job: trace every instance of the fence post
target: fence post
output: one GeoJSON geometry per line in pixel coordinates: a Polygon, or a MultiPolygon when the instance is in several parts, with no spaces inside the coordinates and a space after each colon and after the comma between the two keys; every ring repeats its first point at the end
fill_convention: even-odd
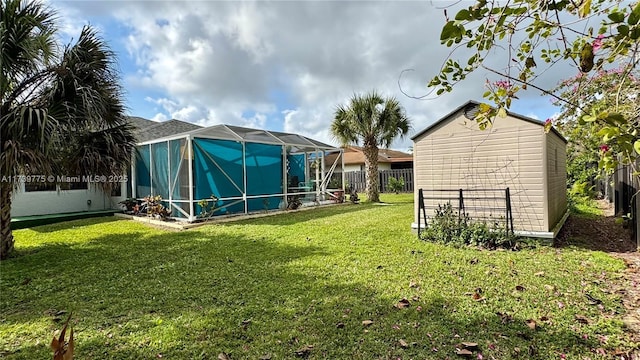
{"type": "Polygon", "coordinates": [[[511,233],[513,234],[514,233],[513,224],[513,218],[511,206],[510,195],[510,190],[508,186],[505,191],[505,200],[506,216],[505,220],[507,235],[509,232],[509,226],[511,229],[511,233]]]}
{"type": "Polygon", "coordinates": [[[462,219],[462,215],[464,215],[464,204],[463,193],[463,189],[459,189],[459,195],[458,214],[458,225],[460,228],[460,224],[462,219]]]}
{"type": "Polygon", "coordinates": [[[423,191],[422,189],[419,189],[418,194],[418,208],[417,212],[418,224],[418,238],[420,238],[421,230],[421,222],[420,215],[421,208],[424,215],[425,225],[425,229],[427,225],[426,222],[426,212],[424,204],[424,200],[423,191]]]}

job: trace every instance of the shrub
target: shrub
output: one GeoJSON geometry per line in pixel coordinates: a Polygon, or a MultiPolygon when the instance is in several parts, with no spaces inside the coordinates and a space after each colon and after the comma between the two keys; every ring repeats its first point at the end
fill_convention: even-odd
{"type": "Polygon", "coordinates": [[[393,177],[389,177],[387,186],[388,190],[389,190],[398,194],[403,190],[405,183],[403,176],[397,179],[393,177]]]}
{"type": "Polygon", "coordinates": [[[168,218],[171,214],[171,210],[165,208],[162,204],[162,197],[159,195],[155,196],[148,196],[144,198],[144,204],[146,204],[146,210],[147,216],[159,218],[164,220],[168,218]]]}
{"type": "Polygon", "coordinates": [[[451,244],[457,246],[477,246],[490,249],[501,247],[508,248],[514,248],[515,244],[515,236],[506,231],[503,221],[497,221],[492,224],[488,224],[484,222],[475,221],[466,214],[462,214],[459,216],[450,203],[443,205],[438,205],[438,209],[435,210],[435,216],[431,218],[427,227],[421,234],[421,239],[446,244],[451,244]]]}

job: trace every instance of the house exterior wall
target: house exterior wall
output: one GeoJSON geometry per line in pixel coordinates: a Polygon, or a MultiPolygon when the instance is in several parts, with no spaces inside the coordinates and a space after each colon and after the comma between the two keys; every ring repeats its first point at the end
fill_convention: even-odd
{"type": "Polygon", "coordinates": [[[344,167],[344,172],[358,171],[362,170],[360,168],[360,164],[345,164],[344,167]]]}
{"type": "Polygon", "coordinates": [[[563,217],[567,210],[567,198],[566,183],[567,179],[566,164],[566,143],[554,133],[550,132],[545,135],[546,147],[546,174],[547,192],[546,196],[547,204],[547,218],[546,220],[549,231],[553,229],[563,217]]]}
{"type": "Polygon", "coordinates": [[[104,192],[93,185],[89,185],[89,189],[81,190],[47,191],[24,192],[24,184],[20,184],[18,190],[13,192],[11,215],[14,217],[62,213],[116,209],[120,208],[118,202],[125,199],[126,190],[125,185],[121,183],[123,196],[119,197],[111,197],[110,194],[104,192]],[[87,204],[90,199],[91,205],[87,204]]]}
{"type": "MultiPolygon", "coordinates": [[[[464,117],[461,110],[429,131],[414,139],[415,206],[417,215],[418,189],[432,190],[439,189],[499,189],[510,188],[515,231],[548,231],[545,222],[546,210],[544,196],[543,147],[545,136],[542,126],[509,116],[497,119],[489,130],[479,130],[475,122],[464,117]]],[[[425,200],[427,206],[437,206],[432,199],[430,204],[425,200]]]]}
{"type": "MultiPolygon", "coordinates": [[[[344,169],[345,172],[358,171],[363,171],[364,169],[364,164],[345,164],[344,169]]],[[[378,163],[378,169],[379,171],[386,170],[391,170],[391,163],[378,163]]]]}

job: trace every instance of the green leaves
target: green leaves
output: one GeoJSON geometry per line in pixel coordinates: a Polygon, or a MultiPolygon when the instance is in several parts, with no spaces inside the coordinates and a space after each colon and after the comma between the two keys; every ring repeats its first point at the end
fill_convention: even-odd
{"type": "Polygon", "coordinates": [[[464,26],[458,22],[454,21],[448,21],[443,28],[440,37],[442,44],[447,43],[447,46],[451,46],[454,42],[459,44],[466,32],[466,31],[464,26]]]}
{"type": "Polygon", "coordinates": [[[630,25],[637,25],[640,20],[640,2],[636,2],[636,4],[629,16],[628,23],[630,25]]]}
{"type": "Polygon", "coordinates": [[[640,140],[636,140],[633,145],[635,151],[639,156],[640,154],[640,140]]]}
{"type": "Polygon", "coordinates": [[[584,0],[580,6],[579,5],[578,13],[581,18],[584,18],[588,16],[591,12],[591,0],[584,0]]]}

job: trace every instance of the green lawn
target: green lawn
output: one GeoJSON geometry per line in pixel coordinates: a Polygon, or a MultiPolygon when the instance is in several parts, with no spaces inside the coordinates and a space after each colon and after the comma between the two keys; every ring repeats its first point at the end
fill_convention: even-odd
{"type": "Polygon", "coordinates": [[[462,342],[476,342],[484,359],[536,358],[541,359],[600,359],[629,346],[620,320],[623,309],[617,294],[623,263],[605,254],[576,248],[557,249],[545,246],[516,252],[460,249],[419,241],[410,231],[413,208],[411,195],[383,195],[387,205],[360,204],[331,207],[198,228],[181,232],[162,231],[136,222],[111,218],[81,220],[15,231],[17,256],[0,264],[0,357],[10,359],[45,359],[51,356],[48,344],[68,312],[73,312],[77,359],[214,359],[223,351],[233,359],[276,359],[297,358],[296,352],[310,345],[302,356],[312,359],[456,359],[456,346],[462,342]],[[411,302],[408,308],[393,307],[403,297],[411,302]],[[585,293],[602,300],[602,305],[591,305],[585,293]],[[536,321],[535,329],[527,325],[527,320],[536,321]]]}

